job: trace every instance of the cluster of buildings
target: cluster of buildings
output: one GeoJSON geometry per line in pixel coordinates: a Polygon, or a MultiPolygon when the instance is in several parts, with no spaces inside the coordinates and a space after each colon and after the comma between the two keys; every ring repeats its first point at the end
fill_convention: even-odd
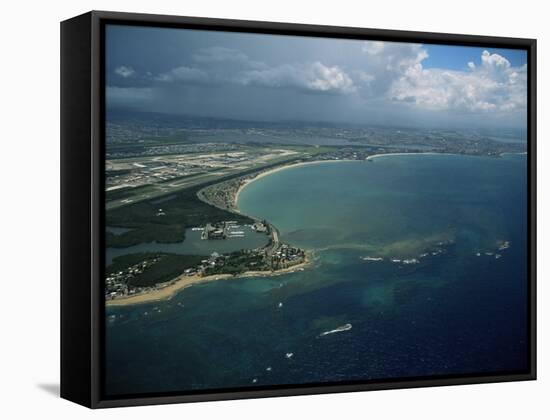
{"type": "Polygon", "coordinates": [[[106,299],[113,299],[120,296],[124,296],[136,294],[142,290],[142,288],[129,285],[131,279],[143,273],[147,269],[158,262],[160,258],[158,256],[153,258],[147,259],[129,267],[124,270],[109,274],[105,280],[105,291],[106,299]]]}
{"type": "Polygon", "coordinates": [[[339,148],[334,148],[334,150],[315,157],[315,160],[365,160],[371,155],[377,153],[377,149],[361,147],[343,147],[339,148]]]}
{"type": "MultiPolygon", "coordinates": [[[[193,228],[196,229],[202,230],[201,239],[206,240],[220,240],[230,238],[241,238],[245,236],[245,233],[242,226],[238,225],[236,221],[221,221],[223,222],[211,223],[207,223],[204,228],[193,228]]],[[[270,234],[270,228],[268,223],[264,221],[265,222],[256,222],[250,226],[252,230],[256,231],[258,233],[270,234]]]]}
{"type": "Polygon", "coordinates": [[[226,222],[219,222],[217,223],[207,223],[201,234],[201,239],[206,240],[214,240],[225,239],[227,238],[226,229],[227,229],[226,222]]]}
{"type": "Polygon", "coordinates": [[[305,261],[305,251],[299,248],[293,247],[286,244],[281,244],[278,250],[271,254],[271,268],[274,270],[291,267],[292,266],[301,263],[305,261]]]}
{"type": "Polygon", "coordinates": [[[252,226],[252,229],[259,233],[264,233],[269,234],[269,224],[264,221],[262,222],[257,221],[259,222],[255,222],[252,226]]]}
{"type": "MultiPolygon", "coordinates": [[[[234,252],[230,254],[219,254],[215,252],[207,259],[203,260],[199,266],[195,268],[186,270],[185,274],[191,275],[196,274],[231,273],[238,267],[243,271],[251,270],[264,271],[269,271],[287,268],[305,261],[306,256],[304,250],[277,241],[273,241],[265,247],[254,249],[244,249],[238,252],[234,252]]],[[[217,224],[207,224],[202,234],[203,239],[223,239],[228,233],[231,234],[232,222],[222,222],[217,224]]],[[[264,221],[257,221],[252,225],[252,229],[260,233],[270,234],[271,230],[270,225],[264,221]]]]}
{"type": "Polygon", "coordinates": [[[222,209],[234,210],[235,206],[235,198],[240,187],[246,181],[246,177],[239,177],[216,184],[208,186],[199,191],[199,197],[204,201],[222,209]]]}
{"type": "Polygon", "coordinates": [[[194,267],[184,270],[184,275],[189,276],[198,275],[202,276],[220,274],[237,274],[251,270],[270,270],[270,267],[266,266],[265,261],[265,250],[261,249],[243,249],[243,250],[227,254],[221,254],[214,252],[207,258],[201,260],[200,264],[194,267]]]}
{"type": "Polygon", "coordinates": [[[123,188],[130,188],[159,183],[174,180],[179,178],[196,174],[201,172],[201,168],[197,165],[193,163],[171,157],[161,160],[138,161],[132,162],[115,160],[107,161],[106,166],[106,185],[107,191],[117,190],[123,188]]]}

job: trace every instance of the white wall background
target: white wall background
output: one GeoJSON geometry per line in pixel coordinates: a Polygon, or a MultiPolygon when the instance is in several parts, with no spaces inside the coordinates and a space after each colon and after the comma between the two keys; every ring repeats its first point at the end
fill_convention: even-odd
{"type": "Polygon", "coordinates": [[[323,2],[319,0],[218,0],[175,1],[161,0],[50,2],[19,1],[3,2],[0,45],[0,96],[2,106],[0,132],[0,176],[2,191],[0,243],[0,323],[0,417],[10,419],[47,417],[64,419],[115,418],[262,419],[326,418],[351,417],[426,419],[545,418],[550,414],[550,373],[548,321],[550,309],[547,281],[550,271],[548,247],[550,232],[548,184],[550,180],[549,127],[546,118],[550,115],[549,62],[550,27],[544,2],[531,0],[487,2],[468,0],[457,2],[418,0],[391,0],[323,2]],[[533,382],[498,384],[301,397],[91,411],[57,398],[59,379],[59,104],[59,21],[93,9],[350,26],[538,38],[539,191],[539,381],[533,382]]]}

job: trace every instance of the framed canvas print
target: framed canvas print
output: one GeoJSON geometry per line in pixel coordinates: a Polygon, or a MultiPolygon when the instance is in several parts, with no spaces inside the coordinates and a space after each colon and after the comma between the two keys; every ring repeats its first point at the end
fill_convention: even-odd
{"type": "Polygon", "coordinates": [[[91,12],[61,23],[61,195],[62,199],[61,358],[61,396],[90,408],[535,379],[535,98],[536,40],[101,12],[91,12]]]}

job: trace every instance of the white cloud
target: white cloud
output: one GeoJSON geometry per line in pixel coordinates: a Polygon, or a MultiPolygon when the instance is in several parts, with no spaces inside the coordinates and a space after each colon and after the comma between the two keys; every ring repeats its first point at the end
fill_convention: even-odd
{"type": "Polygon", "coordinates": [[[427,51],[419,44],[373,41],[365,41],[362,45],[362,50],[365,54],[364,67],[358,75],[358,81],[363,83],[359,86],[362,94],[367,99],[383,97],[390,88],[393,82],[404,74],[408,69],[421,63],[424,59],[428,57],[427,51]]]}
{"type": "Polygon", "coordinates": [[[353,93],[355,89],[352,79],[338,66],[326,66],[319,62],[314,62],[306,72],[310,78],[308,79],[306,84],[310,89],[322,91],[330,91],[342,93],[353,93]]]}
{"type": "Polygon", "coordinates": [[[415,62],[411,61],[406,65],[400,68],[400,75],[393,80],[387,92],[387,98],[394,101],[403,102],[418,108],[432,110],[450,110],[464,112],[477,112],[481,111],[504,112],[525,108],[526,104],[527,81],[526,66],[514,68],[507,59],[497,54],[492,54],[484,50],[481,56],[481,65],[477,66],[472,62],[467,64],[468,70],[461,71],[430,68],[425,70],[422,65],[422,59],[415,62]]]}
{"type": "Polygon", "coordinates": [[[492,54],[488,51],[482,51],[479,67],[473,62],[465,63],[467,70],[462,71],[431,68],[425,69],[422,62],[429,56],[426,50],[421,44],[394,43],[390,42],[367,41],[363,45],[363,50],[366,54],[365,72],[372,77],[363,81],[362,90],[366,96],[383,97],[392,101],[402,102],[417,109],[436,110],[448,110],[464,112],[494,111],[507,112],[524,108],[526,103],[526,67],[514,68],[506,58],[498,54],[492,54]]]}
{"type": "Polygon", "coordinates": [[[298,64],[286,64],[262,70],[252,70],[244,72],[238,76],[238,80],[245,85],[256,85],[270,87],[291,87],[306,91],[323,93],[346,94],[355,92],[355,87],[353,81],[347,73],[337,66],[328,66],[318,62],[312,63],[298,64]]]}
{"type": "Polygon", "coordinates": [[[365,41],[362,48],[364,52],[365,52],[372,55],[376,55],[380,53],[384,50],[386,43],[385,43],[381,41],[365,41]]]}
{"type": "Polygon", "coordinates": [[[367,66],[374,69],[395,72],[403,71],[410,67],[422,62],[428,55],[427,51],[420,44],[373,41],[364,41],[362,50],[367,53],[367,66]]]}
{"type": "Polygon", "coordinates": [[[123,66],[120,66],[115,69],[115,73],[120,76],[124,78],[127,78],[132,76],[135,74],[135,70],[131,67],[122,65],[123,66]]]}
{"type": "Polygon", "coordinates": [[[507,69],[511,67],[510,63],[507,59],[503,57],[498,54],[491,54],[488,50],[484,50],[481,57],[482,66],[486,68],[491,70],[498,69],[507,69]]]}

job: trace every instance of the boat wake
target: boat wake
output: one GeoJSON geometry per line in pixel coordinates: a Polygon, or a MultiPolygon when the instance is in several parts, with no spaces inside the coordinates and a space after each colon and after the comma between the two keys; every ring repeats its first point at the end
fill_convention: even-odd
{"type": "Polygon", "coordinates": [[[318,336],[321,337],[332,334],[342,332],[347,331],[352,329],[352,324],[348,323],[348,324],[343,325],[336,328],[337,329],[330,330],[323,332],[318,336]]]}

